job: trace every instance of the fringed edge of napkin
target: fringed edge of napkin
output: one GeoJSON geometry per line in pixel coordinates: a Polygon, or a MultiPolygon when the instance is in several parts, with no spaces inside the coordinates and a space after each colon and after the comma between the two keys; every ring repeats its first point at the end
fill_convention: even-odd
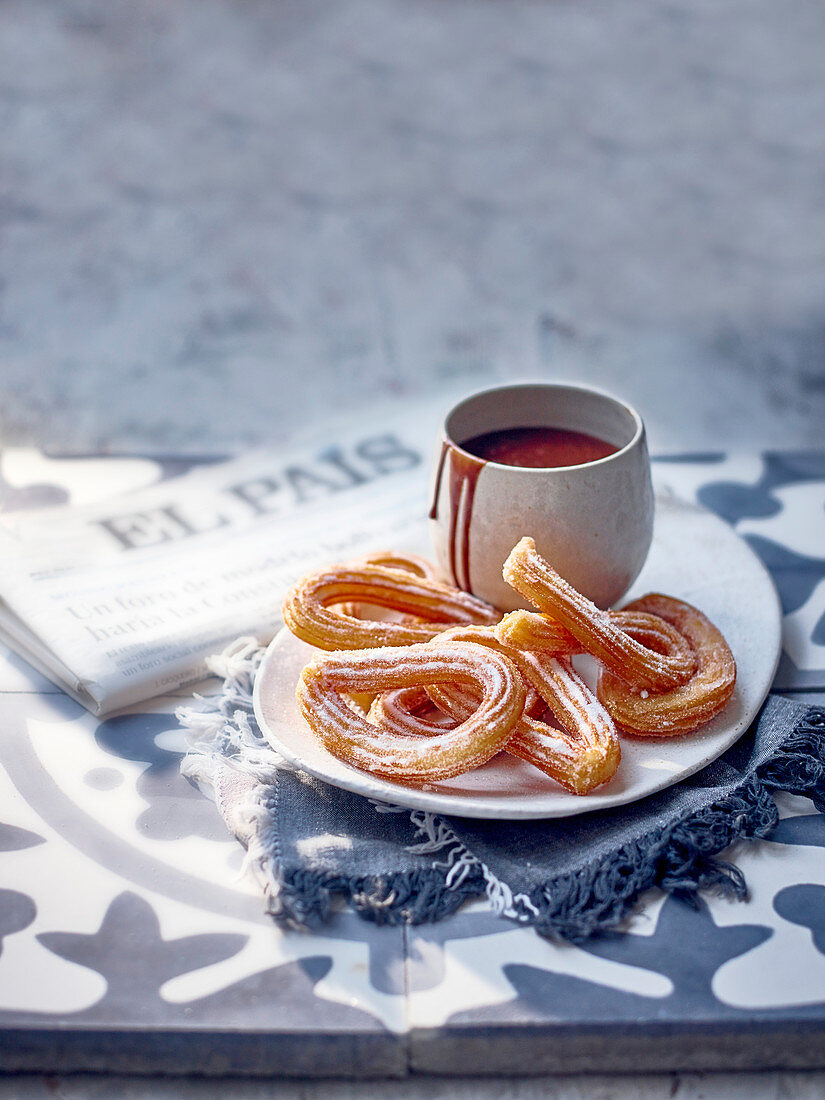
{"type": "Polygon", "coordinates": [[[586,868],[554,879],[529,894],[516,893],[464,844],[446,820],[438,814],[372,802],[377,813],[408,813],[417,837],[407,850],[432,859],[430,866],[388,875],[349,878],[310,868],[284,874],[278,856],[278,835],[273,823],[280,770],[291,770],[251,725],[253,680],[264,652],[254,638],[242,638],[209,662],[211,671],[225,681],[221,698],[196,700],[196,706],[178,709],[178,720],[189,733],[190,748],[180,770],[213,797],[230,830],[246,848],[246,864],[261,882],[268,912],[282,924],[304,929],[324,924],[341,898],[365,919],[384,924],[416,924],[439,920],[455,912],[467,901],[486,896],[493,913],[533,927],[538,933],[578,943],[621,923],[643,893],[654,887],[693,901],[702,890],[744,900],[748,891],[741,870],[716,856],[735,841],[766,838],[779,819],[772,791],[780,790],[810,797],[819,811],[825,813],[825,709],[813,708],[804,715],[771,760],[724,798],[672,824],[647,833],[586,868]]]}

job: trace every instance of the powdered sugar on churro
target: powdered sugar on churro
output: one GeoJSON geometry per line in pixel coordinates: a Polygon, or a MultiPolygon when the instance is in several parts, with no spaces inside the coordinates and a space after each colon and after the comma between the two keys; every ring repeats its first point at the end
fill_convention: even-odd
{"type": "Polygon", "coordinates": [[[478,646],[433,643],[392,649],[386,648],[331,653],[315,659],[303,671],[296,695],[305,719],[331,752],[347,762],[387,778],[416,783],[448,778],[486,762],[504,745],[523,712],[525,692],[519,673],[507,658],[478,646]],[[342,692],[377,692],[385,689],[452,682],[469,684],[481,695],[479,704],[468,719],[454,728],[424,740],[411,733],[393,731],[374,724],[348,706],[342,692]]]}
{"type": "Polygon", "coordinates": [[[529,761],[574,794],[585,794],[613,778],[621,759],[618,728],[643,736],[667,736],[697,728],[724,707],[733,690],[736,666],[722,635],[697,609],[666,596],[650,595],[620,611],[601,611],[554,572],[528,537],[519,542],[505,562],[504,578],[539,609],[503,615],[468,594],[436,580],[426,561],[389,552],[315,573],[295,585],[284,607],[284,620],[295,634],[327,651],[305,667],[296,694],[305,719],[330,752],[354,766],[388,779],[420,785],[449,778],[482,764],[501,749],[529,761]],[[594,656],[602,665],[597,695],[574,669],[571,656],[582,651],[594,656]],[[390,610],[391,620],[360,617],[373,606],[390,610]]]}
{"type": "Polygon", "coordinates": [[[412,570],[361,561],[342,565],[306,576],[295,584],[288,594],[283,606],[284,621],[291,631],[308,643],[327,650],[406,645],[428,640],[455,623],[487,623],[496,621],[499,615],[488,605],[469,594],[433,579],[420,576],[412,570]],[[346,606],[354,603],[386,608],[403,613],[401,621],[384,621],[360,618],[346,612],[346,606]]]}
{"type": "Polygon", "coordinates": [[[690,679],[696,665],[695,655],[689,651],[673,655],[660,653],[640,643],[613,622],[610,613],[599,608],[571,586],[540,557],[531,538],[524,537],[512,550],[503,567],[504,578],[509,584],[543,611],[559,621],[579,642],[583,648],[637,689],[646,688],[656,691],[667,690],[690,679]]]}

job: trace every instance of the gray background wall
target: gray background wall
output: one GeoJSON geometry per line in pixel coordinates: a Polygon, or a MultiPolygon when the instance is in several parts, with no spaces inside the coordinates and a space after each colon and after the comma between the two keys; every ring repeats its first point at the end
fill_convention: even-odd
{"type": "Polygon", "coordinates": [[[269,443],[324,411],[359,407],[372,398],[449,386],[467,389],[508,377],[577,377],[623,393],[645,413],[654,449],[822,444],[825,389],[825,5],[802,0],[265,0],[0,0],[0,442],[69,451],[140,449],[202,451],[269,443]]]}

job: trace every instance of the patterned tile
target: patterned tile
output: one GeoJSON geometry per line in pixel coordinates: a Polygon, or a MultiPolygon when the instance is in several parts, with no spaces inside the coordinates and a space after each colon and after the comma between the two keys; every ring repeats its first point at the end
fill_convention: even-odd
{"type": "Polygon", "coordinates": [[[720,515],[745,539],[772,575],[784,611],[783,652],[775,683],[779,690],[825,689],[825,454],[818,452],[792,452],[780,454],[695,456],[687,462],[678,456],[654,462],[654,476],[658,491],[692,499],[720,515]]]}
{"type": "MultiPolygon", "coordinates": [[[[90,1065],[82,1043],[58,1044],[56,1035],[77,1030],[157,1027],[192,1035],[175,1054],[176,1063],[196,1067],[203,1056],[202,1030],[228,1035],[241,1028],[268,1038],[256,1064],[265,1068],[274,1060],[301,1072],[354,1072],[359,1061],[394,1075],[404,1063],[402,1035],[406,1025],[402,930],[377,928],[343,913],[316,936],[281,930],[265,915],[259,887],[242,871],[241,849],[227,834],[211,803],[181,778],[178,768],[182,747],[170,699],[101,722],[61,695],[0,695],[5,731],[0,757],[0,1031],[25,1042],[3,1043],[2,1068],[90,1065]],[[314,1069],[304,1064],[306,1052],[325,1036],[331,1041],[315,1051],[314,1069]]],[[[143,1061],[163,1069],[165,1054],[144,1042],[143,1061]]],[[[126,1042],[109,1053],[116,1068],[129,1068],[117,1059],[135,1051],[126,1042]]]]}
{"type": "MultiPolygon", "coordinates": [[[[209,1063],[221,1072],[244,1066],[310,1075],[324,1072],[401,1074],[409,1068],[443,1070],[477,1050],[480,1072],[533,1049],[537,1068],[576,1068],[582,1058],[602,1063],[583,1037],[598,1035],[618,1066],[609,1036],[652,1034],[660,1027],[689,1038],[705,1027],[742,1040],[742,1029],[822,1028],[825,1017],[825,826],[808,799],[781,796],[779,824],[769,843],[741,846],[730,855],[747,876],[751,894],[744,904],[708,897],[697,908],[656,893],[621,930],[578,947],[550,942],[475,903],[443,923],[404,930],[373,926],[344,911],[314,934],[282,930],[265,915],[260,887],[243,868],[242,851],[226,834],[211,802],[180,777],[179,763],[185,745],[174,715],[182,693],[101,720],[90,716],[7,650],[0,652],[0,766],[0,1028],[3,1068],[171,1068],[209,1063]]],[[[661,459],[654,464],[658,490],[701,502],[733,525],[772,571],[785,611],[784,683],[808,701],[825,701],[825,639],[823,635],[825,459],[815,455],[706,455],[661,459]]],[[[0,465],[7,507],[87,498],[107,482],[95,460],[42,460],[24,453],[0,465]]],[[[173,462],[137,460],[120,471],[138,484],[179,471],[173,462]]],[[[744,1043],[745,1057],[759,1065],[759,1051],[744,1043]]]]}

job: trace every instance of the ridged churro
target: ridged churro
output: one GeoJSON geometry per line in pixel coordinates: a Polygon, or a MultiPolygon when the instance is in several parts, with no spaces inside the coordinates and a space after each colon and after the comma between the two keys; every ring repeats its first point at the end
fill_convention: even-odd
{"type": "Polygon", "coordinates": [[[565,581],[538,553],[533,539],[524,537],[513,549],[504,564],[503,577],[513,588],[562,625],[577,639],[581,647],[635,689],[658,691],[668,690],[688,680],[696,667],[696,659],[691,650],[677,654],[663,654],[638,642],[613,621],[610,612],[599,608],[565,581]]]}
{"type": "Polygon", "coordinates": [[[505,656],[478,645],[434,642],[429,644],[327,653],[306,665],[297,688],[297,699],[304,718],[331,753],[350,764],[387,779],[416,784],[446,779],[485,763],[506,744],[523,712],[525,691],[519,672],[505,656]],[[467,685],[476,690],[479,699],[470,716],[453,728],[425,738],[375,725],[345,697],[349,693],[362,693],[448,682],[467,685]]]}
{"type": "Polygon", "coordinates": [[[683,601],[660,594],[649,594],[629,604],[626,611],[651,613],[669,624],[685,637],[695,652],[697,663],[694,673],[687,682],[664,692],[633,691],[625,680],[606,668],[601,669],[597,691],[598,695],[621,729],[639,736],[666,737],[691,731],[707,723],[724,708],[734,691],[736,679],[736,665],[731,651],[719,629],[699,610],[683,601]]]}
{"type": "Polygon", "coordinates": [[[283,618],[288,628],[302,640],[325,650],[352,649],[407,645],[426,641],[456,623],[494,623],[500,615],[487,604],[460,590],[431,578],[418,575],[408,568],[398,568],[366,562],[343,563],[306,576],[295,584],[288,594],[283,606],[283,618]],[[370,605],[404,613],[406,617],[400,620],[366,619],[349,614],[341,607],[348,604],[370,605]]]}

